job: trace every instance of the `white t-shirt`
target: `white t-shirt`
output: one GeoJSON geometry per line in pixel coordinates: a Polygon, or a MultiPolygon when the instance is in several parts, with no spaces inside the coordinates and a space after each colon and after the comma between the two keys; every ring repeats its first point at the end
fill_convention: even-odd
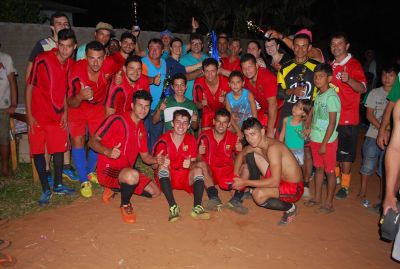
{"type": "Polygon", "coordinates": [[[5,109],[9,107],[10,107],[11,103],[10,90],[10,84],[8,79],[8,75],[13,72],[16,73],[16,70],[13,63],[11,56],[7,54],[0,52],[0,109],[5,109]]]}
{"type": "MultiPolygon", "coordinates": [[[[371,91],[368,95],[365,105],[365,107],[374,109],[374,113],[373,113],[378,122],[381,122],[384,112],[386,106],[388,102],[386,98],[387,98],[388,92],[387,92],[382,88],[384,87],[380,87],[372,90],[371,91]]],[[[370,124],[369,128],[366,134],[367,137],[371,137],[376,139],[379,131],[376,127],[371,124],[370,124]]]]}

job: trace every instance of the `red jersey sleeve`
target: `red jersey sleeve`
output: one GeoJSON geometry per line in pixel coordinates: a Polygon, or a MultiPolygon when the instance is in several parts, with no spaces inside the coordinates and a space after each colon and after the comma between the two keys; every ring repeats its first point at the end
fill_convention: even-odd
{"type": "Polygon", "coordinates": [[[122,85],[116,85],[113,80],[113,82],[110,87],[107,97],[106,104],[106,106],[114,109],[117,111],[123,111],[123,109],[125,101],[125,97],[123,89],[121,86],[122,85]]]}
{"type": "Polygon", "coordinates": [[[193,102],[200,102],[203,100],[204,88],[204,77],[199,77],[201,78],[197,78],[194,83],[193,90],[192,95],[193,93],[193,102]]]}
{"type": "Polygon", "coordinates": [[[141,122],[140,120],[139,127],[139,139],[140,145],[139,152],[144,153],[148,152],[148,151],[147,133],[145,127],[142,120],[141,122]]]}

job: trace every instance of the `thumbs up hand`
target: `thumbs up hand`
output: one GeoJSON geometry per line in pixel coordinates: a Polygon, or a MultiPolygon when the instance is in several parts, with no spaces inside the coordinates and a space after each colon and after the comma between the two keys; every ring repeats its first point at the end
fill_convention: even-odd
{"type": "Polygon", "coordinates": [[[111,150],[108,155],[106,153],[107,157],[108,157],[112,159],[118,159],[121,154],[121,152],[119,148],[121,147],[121,142],[119,143],[111,149],[111,150]]]}
{"type": "Polygon", "coordinates": [[[224,91],[222,91],[220,96],[219,97],[218,101],[219,99],[219,102],[224,103],[225,99],[226,92],[224,91]]]}
{"type": "Polygon", "coordinates": [[[153,79],[153,84],[157,86],[160,85],[161,81],[161,75],[159,72],[153,79]]]}
{"type": "Polygon", "coordinates": [[[238,152],[242,151],[243,147],[242,143],[241,142],[241,137],[240,139],[239,135],[235,145],[235,150],[238,152]]]}
{"type": "Polygon", "coordinates": [[[345,65],[344,68],[342,72],[341,73],[341,81],[347,83],[349,81],[350,77],[348,71],[347,73],[347,68],[345,65]]]}
{"type": "Polygon", "coordinates": [[[199,153],[200,155],[204,155],[206,152],[206,147],[203,139],[202,138],[199,148],[199,153]]]}
{"type": "Polygon", "coordinates": [[[208,102],[207,104],[207,99],[205,94],[203,93],[202,99],[202,103],[203,107],[207,106],[208,102]]]}
{"type": "Polygon", "coordinates": [[[156,156],[157,162],[157,164],[161,166],[162,165],[164,164],[165,160],[165,156],[163,155],[164,151],[165,150],[161,150],[156,156]]]}
{"type": "Polygon", "coordinates": [[[189,154],[189,157],[183,161],[183,168],[188,169],[190,167],[191,161],[191,157],[189,154]]]}

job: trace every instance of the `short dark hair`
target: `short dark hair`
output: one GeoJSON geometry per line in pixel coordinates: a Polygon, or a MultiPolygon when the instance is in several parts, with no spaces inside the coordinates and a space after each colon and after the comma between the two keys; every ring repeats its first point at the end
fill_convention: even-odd
{"type": "Polygon", "coordinates": [[[64,41],[70,39],[72,39],[75,44],[77,43],[76,35],[72,29],[63,29],[59,31],[57,35],[58,37],[58,41],[64,41]]]}
{"type": "Polygon", "coordinates": [[[135,44],[136,42],[136,37],[131,33],[129,32],[125,32],[121,34],[120,40],[121,42],[125,39],[131,39],[135,44]]]}
{"type": "Polygon", "coordinates": [[[137,62],[141,64],[139,65],[142,65],[142,61],[140,56],[136,55],[132,55],[128,56],[124,63],[125,67],[128,66],[129,63],[132,62],[137,62]]]}
{"type": "Polygon", "coordinates": [[[204,71],[206,67],[210,66],[208,65],[214,65],[218,70],[218,61],[216,59],[209,57],[211,58],[206,58],[202,63],[202,67],[203,71],[204,71]]]}
{"type": "Polygon", "coordinates": [[[257,60],[256,60],[255,56],[249,53],[247,53],[243,55],[240,60],[240,64],[242,64],[248,61],[250,61],[254,64],[257,64],[257,60]]]}
{"type": "Polygon", "coordinates": [[[203,42],[203,36],[201,34],[195,33],[191,33],[190,36],[190,42],[194,40],[201,40],[199,41],[203,42]]]}
{"type": "Polygon", "coordinates": [[[228,118],[230,122],[231,117],[231,113],[224,107],[222,108],[217,109],[215,113],[214,118],[215,119],[219,116],[225,117],[229,117],[228,118]]]}
{"type": "Polygon", "coordinates": [[[176,81],[174,80],[180,79],[184,80],[186,86],[187,83],[187,79],[185,75],[181,73],[179,73],[175,74],[172,78],[172,84],[176,81]]]}
{"type": "Polygon", "coordinates": [[[70,23],[69,20],[68,16],[66,14],[59,11],[58,11],[54,13],[53,13],[50,18],[50,25],[53,26],[54,26],[54,22],[56,18],[64,17],[67,18],[68,22],[69,23],[70,23]]]}
{"type": "Polygon", "coordinates": [[[231,43],[236,42],[240,44],[241,46],[241,40],[237,38],[234,38],[230,40],[229,43],[229,44],[233,44],[231,43]]]}
{"type": "Polygon", "coordinates": [[[342,38],[344,39],[346,44],[350,43],[349,42],[349,39],[347,34],[344,32],[337,32],[333,33],[330,37],[330,41],[332,41],[332,39],[337,38],[342,38]]]}
{"type": "Polygon", "coordinates": [[[89,49],[91,50],[98,51],[103,51],[105,53],[106,51],[105,46],[99,42],[97,41],[92,41],[88,43],[87,44],[85,50],[86,55],[89,49]]]}
{"type": "Polygon", "coordinates": [[[260,130],[264,128],[258,119],[253,117],[250,117],[243,121],[242,128],[241,128],[243,133],[246,130],[255,128],[260,130]]]}
{"type": "Polygon", "coordinates": [[[161,46],[161,49],[164,49],[164,45],[161,39],[157,38],[153,38],[149,40],[148,43],[147,47],[148,49],[151,43],[158,44],[161,46]]]}
{"type": "Polygon", "coordinates": [[[333,72],[331,65],[327,63],[321,63],[317,65],[314,70],[314,73],[319,72],[323,72],[327,74],[328,76],[332,76],[333,72]]]}
{"type": "Polygon", "coordinates": [[[217,41],[217,42],[221,39],[225,39],[228,43],[229,41],[229,40],[227,36],[220,36],[222,35],[218,36],[217,41]]]}
{"type": "Polygon", "coordinates": [[[247,47],[250,43],[255,43],[259,50],[260,49],[261,51],[261,46],[259,42],[256,40],[251,40],[247,43],[247,47]]]}
{"type": "Polygon", "coordinates": [[[233,70],[229,76],[229,81],[234,77],[238,77],[243,81],[244,81],[244,77],[243,73],[237,70],[234,70],[234,72],[233,70]]]}
{"type": "Polygon", "coordinates": [[[189,112],[185,109],[179,109],[175,111],[174,110],[173,117],[173,121],[175,121],[175,119],[179,116],[183,117],[187,117],[190,123],[191,117],[191,116],[189,112]]]}
{"type": "Polygon", "coordinates": [[[382,75],[385,71],[385,73],[389,73],[394,72],[396,75],[398,72],[398,66],[395,64],[391,63],[387,63],[382,66],[382,75]]]}
{"type": "Polygon", "coordinates": [[[299,33],[301,34],[296,34],[293,39],[293,41],[297,39],[307,39],[309,44],[312,44],[312,42],[309,35],[308,35],[304,33],[299,33]]]}
{"type": "Polygon", "coordinates": [[[183,42],[180,38],[176,37],[174,38],[170,41],[170,45],[172,48],[172,44],[175,42],[180,42],[182,46],[183,44],[183,42]]]}
{"type": "Polygon", "coordinates": [[[148,91],[144,90],[139,90],[137,91],[136,91],[132,98],[132,102],[135,103],[136,101],[136,100],[140,99],[148,101],[151,103],[152,101],[152,97],[150,93],[148,91]]]}

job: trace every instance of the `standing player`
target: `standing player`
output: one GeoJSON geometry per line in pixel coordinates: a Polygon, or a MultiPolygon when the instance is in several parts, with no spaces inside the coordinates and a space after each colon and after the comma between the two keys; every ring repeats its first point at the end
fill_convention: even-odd
{"type": "Polygon", "coordinates": [[[53,191],[57,194],[70,194],[75,192],[62,184],[62,174],[64,153],[67,149],[67,117],[66,102],[65,98],[68,86],[67,75],[73,63],[71,57],[76,47],[76,38],[74,32],[68,29],[64,29],[58,32],[58,42],[57,49],[43,53],[36,57],[26,90],[26,108],[29,127],[29,133],[30,151],[33,156],[34,162],[38,172],[42,187],[43,192],[39,200],[40,205],[47,205],[52,195],[47,177],[44,153],[46,148],[48,153],[53,155],[54,167],[55,174],[53,191]]]}
{"type": "Polygon", "coordinates": [[[139,56],[134,55],[128,57],[125,62],[123,68],[122,77],[122,81],[118,86],[116,82],[114,77],[107,96],[106,105],[106,115],[116,114],[120,114],[131,111],[132,98],[135,92],[139,90],[145,90],[150,92],[149,80],[147,76],[142,74],[142,62],[139,56]]]}
{"type": "Polygon", "coordinates": [[[206,212],[201,205],[204,188],[204,177],[201,168],[197,167],[196,163],[197,151],[197,144],[194,136],[187,133],[190,123],[191,116],[187,110],[182,109],[174,111],[172,124],[173,129],[163,134],[155,145],[153,153],[163,159],[157,170],[158,181],[169,205],[169,221],[174,222],[180,218],[180,209],[175,200],[172,190],[184,190],[189,193],[194,193],[194,205],[191,212],[191,216],[196,219],[210,219],[210,214],[206,212]]]}
{"type": "Polygon", "coordinates": [[[332,63],[333,72],[332,83],[339,88],[338,94],[340,98],[341,106],[341,111],[338,128],[338,140],[337,161],[338,165],[335,170],[336,177],[339,177],[341,171],[341,187],[336,194],[336,199],[346,199],[348,195],[351,178],[351,168],[356,156],[356,150],[358,134],[359,115],[360,103],[360,95],[366,92],[366,79],[361,64],[348,52],[350,45],[346,34],[342,33],[336,33],[331,36],[330,46],[332,53],[335,59],[332,63]]]}
{"type": "Polygon", "coordinates": [[[130,112],[126,112],[121,115],[113,115],[107,118],[101,125],[94,136],[90,138],[89,144],[91,148],[100,153],[97,165],[97,174],[99,179],[99,183],[104,187],[103,198],[103,202],[108,203],[114,195],[114,189],[120,190],[121,194],[121,214],[123,221],[130,223],[134,223],[136,219],[130,201],[133,194],[141,195],[149,197],[156,197],[161,193],[155,183],[148,178],[133,168],[139,153],[144,162],[148,164],[157,164],[157,158],[152,156],[148,153],[146,131],[142,121],[147,115],[150,109],[151,97],[149,91],[139,90],[133,96],[130,112]]]}
{"type": "Polygon", "coordinates": [[[121,34],[120,41],[119,40],[120,47],[119,51],[115,52],[112,56],[118,67],[118,69],[121,69],[124,65],[127,58],[133,54],[135,48],[136,42],[136,37],[132,34],[129,32],[125,32],[121,34]]]}
{"type": "Polygon", "coordinates": [[[97,179],[94,173],[97,159],[97,153],[91,149],[88,150],[88,156],[86,159],[85,142],[85,136],[88,129],[91,137],[105,118],[105,103],[107,91],[111,81],[112,76],[117,70],[114,61],[110,58],[106,58],[105,51],[105,47],[100,43],[96,41],[92,41],[86,45],[86,58],[79,61],[72,67],[69,76],[69,89],[67,94],[68,114],[68,122],[72,143],[72,156],[78,172],[79,179],[81,183],[81,196],[88,198],[92,196],[91,184],[89,180],[97,183],[97,179]]]}
{"type": "Polygon", "coordinates": [[[201,123],[202,131],[213,127],[214,112],[218,109],[224,107],[225,97],[230,90],[227,78],[221,75],[218,75],[218,62],[212,58],[208,58],[203,61],[202,65],[204,76],[197,79],[194,84],[193,100],[196,104],[198,109],[202,109],[202,119],[201,123]]]}
{"type": "Polygon", "coordinates": [[[215,111],[214,122],[214,127],[201,133],[198,140],[199,148],[199,154],[201,157],[201,161],[197,165],[202,168],[206,189],[209,200],[204,201],[204,206],[206,210],[215,211],[222,207],[222,202],[218,195],[218,189],[214,186],[218,185],[220,189],[229,191],[232,190],[234,163],[234,155],[242,149],[242,145],[238,138],[238,136],[228,130],[231,120],[231,115],[227,109],[222,108],[215,111]]]}

